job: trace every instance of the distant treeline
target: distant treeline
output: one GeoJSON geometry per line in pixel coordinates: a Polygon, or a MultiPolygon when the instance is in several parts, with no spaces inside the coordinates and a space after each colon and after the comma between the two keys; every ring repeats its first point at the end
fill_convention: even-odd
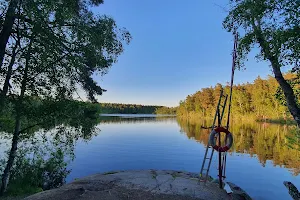
{"type": "MultiPolygon", "coordinates": [[[[259,77],[255,79],[253,83],[238,84],[233,87],[233,91],[231,112],[233,116],[245,116],[257,119],[285,119],[290,118],[290,114],[286,106],[286,102],[283,93],[275,79],[270,76],[265,80],[259,77]]],[[[230,89],[229,85],[223,86],[218,84],[214,87],[204,88],[191,95],[188,95],[184,101],[181,101],[177,111],[177,116],[184,118],[193,118],[210,117],[214,115],[221,90],[224,90],[225,94],[229,94],[230,89]]],[[[299,77],[289,72],[285,76],[295,91],[296,97],[298,100],[300,96],[299,81],[299,77]]]]}
{"type": "Polygon", "coordinates": [[[110,114],[175,114],[176,112],[176,108],[170,108],[162,106],[147,105],[129,104],[109,103],[100,103],[100,105],[101,113],[110,114]]]}

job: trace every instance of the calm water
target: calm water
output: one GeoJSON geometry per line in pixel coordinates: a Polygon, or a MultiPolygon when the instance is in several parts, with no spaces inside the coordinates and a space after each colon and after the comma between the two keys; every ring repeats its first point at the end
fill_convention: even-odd
{"type": "MultiPolygon", "coordinates": [[[[66,181],[72,181],[73,179],[95,173],[116,170],[149,169],[161,169],[184,170],[192,172],[199,172],[203,158],[208,135],[208,130],[198,128],[202,125],[178,121],[174,118],[127,118],[123,116],[122,118],[110,117],[106,117],[98,127],[102,131],[89,142],[78,142],[75,151],[76,158],[69,166],[72,171],[66,181]]],[[[228,155],[227,180],[236,183],[244,189],[255,199],[291,199],[287,191],[282,182],[285,180],[291,181],[300,189],[300,153],[295,150],[290,150],[284,145],[278,145],[287,142],[284,131],[287,132],[288,127],[282,127],[275,125],[255,124],[243,127],[233,127],[236,136],[235,149],[228,155]],[[277,136],[273,138],[269,136],[270,132],[277,136]]],[[[217,157],[213,158],[211,170],[211,174],[215,179],[217,176],[217,157]]]]}
{"type": "MultiPolygon", "coordinates": [[[[102,116],[101,124],[96,125],[95,134],[89,135],[81,132],[75,133],[73,129],[67,130],[66,136],[56,130],[47,132],[47,136],[50,140],[54,138],[50,135],[59,135],[60,139],[59,142],[46,144],[41,140],[37,143],[39,147],[53,149],[52,146],[59,146],[63,147],[68,142],[70,151],[74,151],[75,159],[69,163],[68,167],[71,171],[67,178],[67,183],[75,179],[95,173],[117,170],[160,169],[182,170],[199,173],[210,131],[200,127],[211,125],[204,121],[194,123],[170,117],[160,117],[137,115],[122,115],[118,117],[110,116],[102,116]]],[[[227,167],[227,180],[240,186],[250,194],[254,199],[270,199],[287,200],[291,198],[283,184],[285,180],[293,182],[300,190],[300,152],[294,149],[288,148],[289,141],[287,138],[290,132],[291,127],[258,123],[240,123],[235,124],[231,129],[234,134],[234,146],[228,156],[227,167]]],[[[216,153],[212,163],[210,175],[217,178],[217,155],[216,153]]],[[[2,147],[0,142],[2,152],[9,147],[9,143],[2,138],[2,147]]]]}

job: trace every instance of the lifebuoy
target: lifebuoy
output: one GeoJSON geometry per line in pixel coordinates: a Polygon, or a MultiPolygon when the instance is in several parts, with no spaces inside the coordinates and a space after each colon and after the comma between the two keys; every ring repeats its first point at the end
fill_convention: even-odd
{"type": "Polygon", "coordinates": [[[222,127],[217,127],[210,133],[209,144],[217,151],[221,152],[225,152],[229,150],[232,146],[233,142],[233,137],[232,135],[226,128],[222,127]],[[216,145],[216,141],[215,138],[216,134],[220,134],[222,132],[226,133],[226,145],[224,147],[216,145]]]}

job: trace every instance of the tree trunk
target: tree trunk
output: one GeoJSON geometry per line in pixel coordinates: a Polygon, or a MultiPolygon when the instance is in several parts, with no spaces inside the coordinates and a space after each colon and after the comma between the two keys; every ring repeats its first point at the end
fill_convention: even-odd
{"type": "Polygon", "coordinates": [[[271,64],[275,78],[279,84],[281,88],[282,89],[287,102],[287,106],[291,114],[299,127],[300,125],[300,109],[297,104],[296,101],[295,95],[293,90],[289,83],[285,80],[280,69],[281,66],[278,60],[279,55],[274,55],[274,53],[272,53],[268,44],[264,37],[260,24],[260,19],[256,19],[257,25],[255,23],[253,18],[252,23],[252,25],[256,34],[257,40],[260,45],[265,56],[271,63],[271,64]]]}
{"type": "Polygon", "coordinates": [[[9,153],[9,157],[4,171],[2,177],[2,184],[0,190],[0,197],[6,191],[9,180],[9,175],[15,159],[17,151],[17,147],[19,139],[20,132],[21,118],[21,114],[23,99],[25,93],[26,85],[27,81],[25,80],[27,79],[28,67],[25,67],[24,77],[22,81],[21,92],[16,111],[17,114],[15,124],[15,128],[13,136],[11,149],[9,153]]]}
{"type": "Polygon", "coordinates": [[[5,192],[8,184],[10,171],[13,165],[15,157],[16,157],[17,149],[17,147],[19,139],[20,125],[21,125],[20,120],[20,115],[18,114],[16,118],[15,129],[13,137],[12,142],[11,150],[10,151],[8,160],[4,171],[2,177],[2,184],[0,190],[0,197],[5,192]]]}
{"type": "Polygon", "coordinates": [[[2,92],[1,96],[2,94],[3,98],[7,94],[9,86],[9,82],[12,74],[12,70],[15,60],[17,52],[16,50],[18,45],[19,44],[16,44],[13,49],[11,59],[9,64],[8,67],[6,76],[2,92]]]}
{"type": "Polygon", "coordinates": [[[3,25],[2,30],[0,34],[0,67],[2,66],[5,54],[6,45],[7,45],[12,29],[14,22],[15,14],[15,10],[18,4],[19,0],[11,0],[9,4],[9,6],[5,16],[5,19],[3,25]]]}
{"type": "Polygon", "coordinates": [[[28,76],[29,64],[31,49],[31,47],[33,40],[31,40],[28,48],[28,52],[26,56],[26,61],[25,66],[23,79],[21,83],[21,91],[17,106],[16,107],[16,114],[17,112],[16,118],[14,135],[13,136],[11,149],[9,153],[9,157],[4,171],[2,177],[2,184],[0,190],[0,197],[6,191],[9,180],[9,175],[15,159],[17,152],[17,147],[19,139],[21,122],[21,113],[24,95],[25,95],[26,87],[28,76]]]}
{"type": "Polygon", "coordinates": [[[300,110],[296,102],[296,98],[295,97],[294,92],[291,86],[284,78],[279,67],[278,68],[279,64],[276,59],[275,61],[270,60],[272,64],[273,71],[276,79],[280,86],[283,91],[285,98],[286,98],[287,106],[291,114],[298,125],[299,127],[300,125],[300,110]]]}
{"type": "Polygon", "coordinates": [[[17,45],[18,45],[17,43],[13,49],[12,56],[9,64],[8,67],[6,76],[3,88],[0,94],[0,114],[1,114],[5,105],[5,100],[8,90],[9,86],[9,82],[12,74],[12,70],[15,60],[17,52],[16,53],[17,45]]]}

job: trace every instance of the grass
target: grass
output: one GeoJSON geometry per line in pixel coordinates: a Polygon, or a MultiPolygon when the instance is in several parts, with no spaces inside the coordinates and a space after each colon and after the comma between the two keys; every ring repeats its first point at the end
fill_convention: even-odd
{"type": "Polygon", "coordinates": [[[103,173],[103,175],[107,175],[114,174],[118,173],[118,171],[111,171],[109,172],[103,173]]]}
{"type": "Polygon", "coordinates": [[[8,188],[4,195],[5,196],[0,197],[1,200],[3,199],[6,200],[15,200],[22,199],[33,194],[40,192],[44,191],[43,190],[42,188],[30,186],[31,185],[17,184],[10,184],[8,188]]]}
{"type": "Polygon", "coordinates": [[[174,178],[172,179],[176,179],[177,176],[178,178],[178,172],[175,172],[170,175],[174,178]]]}
{"type": "Polygon", "coordinates": [[[156,171],[152,170],[151,171],[153,180],[154,179],[156,179],[157,175],[156,171]]]}

